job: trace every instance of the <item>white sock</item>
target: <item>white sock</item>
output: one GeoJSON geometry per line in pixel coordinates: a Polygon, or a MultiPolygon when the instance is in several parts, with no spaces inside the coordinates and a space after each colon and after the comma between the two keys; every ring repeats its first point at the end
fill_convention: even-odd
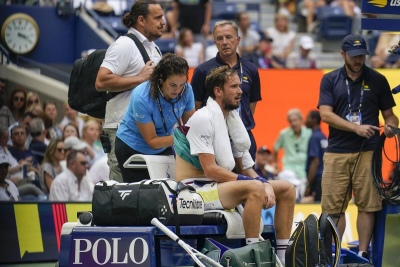
{"type": "Polygon", "coordinates": [[[258,242],[259,242],[259,238],[246,238],[246,245],[252,244],[258,242]]]}
{"type": "Polygon", "coordinates": [[[277,239],[276,242],[276,254],[280,261],[281,261],[282,265],[285,265],[285,254],[287,246],[289,239],[277,239]]]}
{"type": "Polygon", "coordinates": [[[358,256],[362,257],[362,253],[364,252],[367,253],[364,251],[359,251],[358,254],[358,256]]]}

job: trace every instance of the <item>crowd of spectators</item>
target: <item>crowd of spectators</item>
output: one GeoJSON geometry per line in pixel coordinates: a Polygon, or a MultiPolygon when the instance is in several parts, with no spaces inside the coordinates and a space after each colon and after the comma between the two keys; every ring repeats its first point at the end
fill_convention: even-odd
{"type": "MultiPolygon", "coordinates": [[[[84,156],[88,164],[83,167],[88,170],[99,159],[106,157],[99,140],[100,130],[100,122],[94,119],[88,120],[86,116],[79,117],[77,112],[69,107],[68,103],[64,103],[64,115],[59,124],[57,104],[53,101],[41,101],[39,94],[32,91],[27,93],[23,87],[16,87],[8,92],[9,100],[0,107],[0,155],[3,161],[8,161],[1,170],[7,170],[3,184],[3,190],[12,192],[11,197],[7,194],[0,193],[2,200],[25,200],[29,201],[34,200],[42,201],[48,199],[53,182],[60,175],[68,170],[67,155],[74,150],[81,152],[84,156]],[[13,192],[14,185],[18,193],[13,192]],[[38,112],[33,113],[33,109],[38,112]]],[[[91,177],[95,177],[99,181],[97,177],[103,173],[85,172],[85,184],[93,183],[91,177]]],[[[68,200],[55,196],[53,200],[63,201],[68,200]]],[[[90,201],[91,197],[75,199],[90,201]]],[[[76,195],[81,191],[78,186],[76,195]]]]}

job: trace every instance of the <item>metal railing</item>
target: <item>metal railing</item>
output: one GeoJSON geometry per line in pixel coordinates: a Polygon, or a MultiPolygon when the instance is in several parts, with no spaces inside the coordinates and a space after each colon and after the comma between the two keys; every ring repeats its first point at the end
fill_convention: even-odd
{"type": "Polygon", "coordinates": [[[10,56],[8,51],[5,47],[0,44],[0,61],[2,65],[6,64],[10,64],[10,56]]]}
{"type": "Polygon", "coordinates": [[[70,75],[71,74],[66,72],[47,65],[22,56],[17,56],[16,59],[16,65],[20,66],[21,67],[28,68],[33,69],[31,68],[36,68],[40,70],[40,74],[57,80],[66,84],[69,84],[70,75]]]}

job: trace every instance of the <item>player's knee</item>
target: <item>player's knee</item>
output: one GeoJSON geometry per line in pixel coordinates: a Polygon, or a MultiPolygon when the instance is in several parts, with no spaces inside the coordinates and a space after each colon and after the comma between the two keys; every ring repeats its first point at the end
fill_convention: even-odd
{"type": "Polygon", "coordinates": [[[263,185],[260,181],[255,180],[253,181],[249,181],[247,187],[247,200],[262,201],[265,194],[264,186],[263,185]]]}

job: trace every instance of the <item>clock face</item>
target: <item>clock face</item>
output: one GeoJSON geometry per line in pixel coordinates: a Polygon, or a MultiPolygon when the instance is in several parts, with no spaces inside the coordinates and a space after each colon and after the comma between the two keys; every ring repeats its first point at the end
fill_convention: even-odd
{"type": "Polygon", "coordinates": [[[12,52],[19,54],[25,54],[31,51],[36,45],[38,41],[39,37],[39,29],[37,24],[33,18],[25,14],[19,13],[12,15],[4,22],[1,33],[3,41],[12,52]]]}

